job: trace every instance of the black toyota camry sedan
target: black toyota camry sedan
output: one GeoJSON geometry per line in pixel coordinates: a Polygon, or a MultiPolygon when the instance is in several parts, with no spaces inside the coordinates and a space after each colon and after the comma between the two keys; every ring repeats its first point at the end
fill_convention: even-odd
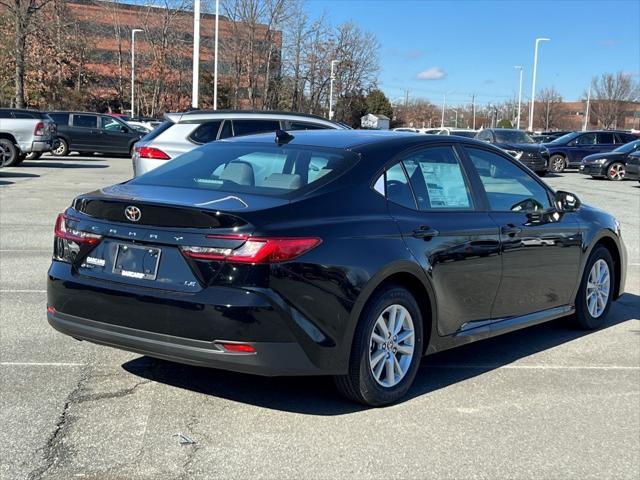
{"type": "Polygon", "coordinates": [[[609,214],[582,204],[574,194],[553,190],[508,153],[480,141],[452,136],[421,136],[402,132],[327,131],[280,132],[206,144],[140,177],[77,197],[56,222],[53,260],[48,275],[48,320],[54,328],[73,337],[178,362],[264,375],[333,375],[339,391],[356,401],[377,407],[399,400],[411,386],[424,355],[568,315],[581,328],[593,329],[602,325],[611,304],[624,290],[626,255],[617,221],[609,214]]]}

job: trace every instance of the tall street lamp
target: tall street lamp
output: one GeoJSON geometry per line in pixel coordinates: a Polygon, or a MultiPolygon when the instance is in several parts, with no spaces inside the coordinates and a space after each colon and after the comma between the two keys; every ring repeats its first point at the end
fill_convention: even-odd
{"type": "Polygon", "coordinates": [[[518,102],[518,106],[516,124],[516,129],[520,129],[521,107],[522,93],[523,71],[523,67],[521,66],[515,66],[514,68],[519,71],[519,85],[518,102]]]}
{"type": "Polygon", "coordinates": [[[143,29],[132,29],[131,34],[131,117],[134,118],[135,116],[135,34],[139,32],[143,32],[143,29]]]}
{"type": "Polygon", "coordinates": [[[458,110],[455,110],[454,108],[453,112],[455,113],[455,128],[458,128],[458,110]]]}
{"type": "Polygon", "coordinates": [[[329,119],[332,120],[334,115],[333,108],[333,89],[335,77],[335,73],[334,69],[336,64],[340,62],[337,60],[332,60],[330,66],[331,66],[330,75],[330,83],[329,106],[329,119]]]}
{"type": "Polygon", "coordinates": [[[194,14],[193,51],[193,63],[192,70],[193,74],[192,83],[192,108],[198,108],[199,84],[199,61],[200,39],[200,0],[194,0],[193,9],[194,14]]]}
{"type": "Polygon", "coordinates": [[[532,89],[530,109],[528,130],[533,132],[533,121],[535,98],[535,90],[537,70],[538,51],[539,43],[543,41],[550,41],[550,38],[536,38],[535,44],[534,57],[533,71],[532,82],[532,89]]]}
{"type": "Polygon", "coordinates": [[[213,109],[217,111],[218,73],[218,48],[219,26],[219,0],[216,0],[215,7],[215,24],[214,47],[214,94],[213,109]]]}
{"type": "Polygon", "coordinates": [[[445,120],[446,100],[446,93],[444,93],[443,98],[442,110],[441,117],[441,128],[445,127],[444,126],[445,120]]]}

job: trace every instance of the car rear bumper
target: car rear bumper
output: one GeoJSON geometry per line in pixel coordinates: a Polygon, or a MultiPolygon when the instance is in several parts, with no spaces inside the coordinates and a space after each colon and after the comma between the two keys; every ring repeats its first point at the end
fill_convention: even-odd
{"type": "Polygon", "coordinates": [[[603,165],[589,164],[580,164],[579,171],[583,174],[592,176],[597,177],[602,177],[606,176],[606,169],[603,165]]]}
{"type": "Polygon", "coordinates": [[[54,261],[49,271],[47,293],[48,321],[57,330],[72,337],[177,362],[269,376],[296,375],[322,375],[338,373],[316,366],[301,343],[300,331],[295,331],[295,321],[266,295],[238,288],[206,289],[196,294],[138,287],[93,279],[73,273],[70,264],[54,261]],[[256,353],[238,353],[226,351],[221,343],[241,343],[253,346],[256,353]]]}
{"type": "Polygon", "coordinates": [[[47,152],[52,150],[54,142],[52,138],[47,140],[41,140],[29,142],[21,143],[19,145],[20,150],[22,153],[41,152],[47,152]]]}

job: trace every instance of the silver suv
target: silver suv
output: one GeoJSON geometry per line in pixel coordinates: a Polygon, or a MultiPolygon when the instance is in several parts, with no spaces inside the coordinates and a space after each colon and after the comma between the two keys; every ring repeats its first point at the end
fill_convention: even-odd
{"type": "Polygon", "coordinates": [[[275,131],[279,129],[290,131],[295,130],[348,129],[349,127],[314,115],[286,112],[260,111],[202,111],[196,110],[183,113],[171,113],[165,115],[166,121],[136,143],[133,156],[133,164],[134,176],[139,176],[161,165],[165,162],[200,145],[225,138],[275,131]]]}

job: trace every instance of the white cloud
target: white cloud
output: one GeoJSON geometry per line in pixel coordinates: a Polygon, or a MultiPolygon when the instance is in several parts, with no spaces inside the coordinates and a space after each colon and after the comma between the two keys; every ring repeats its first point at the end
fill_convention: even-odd
{"type": "Polygon", "coordinates": [[[446,74],[442,68],[438,67],[432,67],[417,74],[417,78],[421,80],[439,80],[444,78],[446,74]]]}

